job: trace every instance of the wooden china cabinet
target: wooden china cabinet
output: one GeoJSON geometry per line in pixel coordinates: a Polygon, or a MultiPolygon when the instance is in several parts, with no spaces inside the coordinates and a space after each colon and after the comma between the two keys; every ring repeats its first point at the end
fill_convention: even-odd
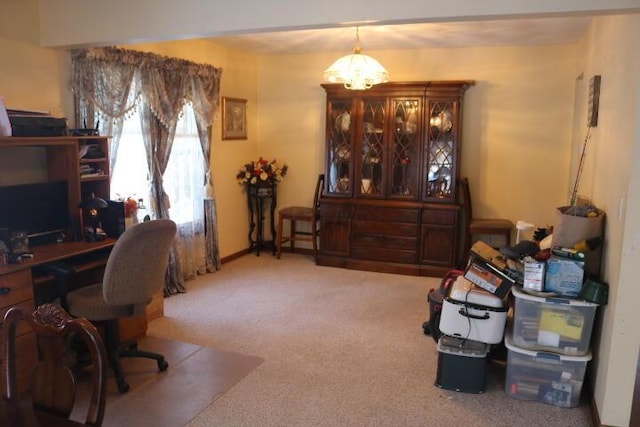
{"type": "Polygon", "coordinates": [[[420,275],[439,275],[456,266],[458,259],[460,215],[456,184],[459,172],[463,95],[473,81],[385,83],[364,91],[351,91],[338,84],[322,84],[327,93],[326,130],[325,191],[320,203],[321,238],[317,264],[385,272],[420,275]]]}

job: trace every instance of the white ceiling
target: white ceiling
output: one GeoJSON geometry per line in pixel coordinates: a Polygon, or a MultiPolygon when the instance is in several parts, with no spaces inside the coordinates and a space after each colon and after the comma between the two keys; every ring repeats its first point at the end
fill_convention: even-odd
{"type": "MultiPolygon", "coordinates": [[[[591,20],[588,16],[574,17],[455,22],[421,23],[375,26],[362,26],[358,29],[363,51],[373,50],[431,48],[446,48],[519,45],[561,44],[576,43],[585,32],[591,20]]],[[[351,51],[355,43],[356,31],[355,25],[347,27],[250,34],[217,37],[212,40],[223,45],[264,54],[288,54],[322,52],[351,51]]]]}

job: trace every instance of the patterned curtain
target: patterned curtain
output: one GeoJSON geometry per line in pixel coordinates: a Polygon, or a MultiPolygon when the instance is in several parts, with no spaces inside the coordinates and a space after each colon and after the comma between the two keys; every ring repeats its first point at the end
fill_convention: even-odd
{"type": "Polygon", "coordinates": [[[76,127],[97,127],[102,135],[108,135],[112,136],[110,143],[110,172],[113,170],[125,117],[135,106],[140,93],[134,77],[137,71],[138,60],[136,56],[122,50],[113,48],[77,50],[71,52],[72,64],[71,88],[76,98],[76,127]],[[114,60],[117,55],[118,59],[114,60]]]}
{"type": "MultiPolygon", "coordinates": [[[[150,167],[152,201],[151,206],[152,212],[159,218],[168,217],[169,201],[162,184],[162,175],[166,169],[178,119],[184,103],[189,102],[194,108],[202,150],[205,161],[205,182],[206,258],[207,271],[214,271],[220,268],[216,207],[209,165],[210,151],[210,126],[219,107],[219,93],[221,69],[184,60],[112,47],[72,51],[73,74],[72,79],[72,89],[76,95],[79,108],[78,124],[90,118],[92,123],[94,112],[104,118],[102,132],[113,136],[110,151],[112,162],[116,159],[123,120],[141,98],[141,119],[145,146],[150,167]]],[[[178,258],[174,249],[171,257],[165,296],[184,291],[178,258]]]]}
{"type": "Polygon", "coordinates": [[[196,114],[196,122],[204,161],[205,179],[204,201],[205,217],[206,257],[206,270],[210,272],[220,269],[221,265],[218,236],[217,211],[215,196],[215,189],[211,177],[210,165],[211,145],[211,125],[214,113],[219,107],[219,84],[214,83],[219,81],[221,70],[216,70],[216,76],[195,76],[192,80],[191,102],[196,114]]]}
{"type": "MultiPolygon", "coordinates": [[[[154,113],[146,102],[142,106],[140,114],[144,144],[151,176],[150,208],[157,218],[169,218],[169,212],[170,202],[163,185],[163,176],[167,166],[175,133],[176,120],[167,127],[160,120],[154,113]]],[[[185,291],[177,250],[174,242],[170,255],[165,284],[164,294],[167,296],[185,291]]]]}

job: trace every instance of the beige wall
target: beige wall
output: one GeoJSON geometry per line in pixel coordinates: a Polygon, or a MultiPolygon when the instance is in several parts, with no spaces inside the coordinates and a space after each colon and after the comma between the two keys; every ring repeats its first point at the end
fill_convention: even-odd
{"type": "MultiPolygon", "coordinates": [[[[7,107],[48,111],[57,116],[71,116],[73,103],[71,93],[66,89],[70,73],[70,61],[67,52],[37,47],[39,35],[37,14],[38,0],[25,0],[21,2],[6,1],[1,5],[0,22],[0,97],[4,97],[4,102],[7,107]]],[[[46,177],[46,160],[44,150],[33,148],[5,149],[0,155],[0,185],[43,181],[46,177]]]]}
{"type": "MultiPolygon", "coordinates": [[[[601,324],[596,325],[596,348],[592,370],[596,372],[594,393],[602,423],[606,425],[627,426],[629,422],[640,336],[637,328],[640,320],[637,304],[640,299],[638,249],[640,242],[640,221],[638,217],[640,210],[640,141],[640,52],[634,43],[620,42],[624,40],[640,40],[640,15],[596,18],[580,46],[580,61],[578,72],[585,74],[581,97],[582,103],[576,107],[583,125],[586,121],[588,81],[593,75],[602,75],[602,80],[598,126],[592,129],[592,138],[587,145],[587,158],[581,182],[580,191],[607,212],[604,279],[610,284],[609,305],[600,309],[601,324]]],[[[582,126],[580,139],[574,140],[574,151],[577,156],[586,128],[582,126]]]]}

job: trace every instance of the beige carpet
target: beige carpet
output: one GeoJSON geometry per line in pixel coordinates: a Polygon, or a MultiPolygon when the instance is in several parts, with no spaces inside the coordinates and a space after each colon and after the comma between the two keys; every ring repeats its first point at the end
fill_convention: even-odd
{"type": "MultiPolygon", "coordinates": [[[[259,257],[249,255],[224,265],[220,271],[187,283],[188,293],[165,299],[165,317],[151,322],[149,331],[151,335],[264,358],[264,362],[192,419],[188,426],[543,426],[589,426],[590,422],[589,406],[565,409],[538,402],[520,401],[507,396],[504,390],[504,370],[495,364],[490,367],[486,393],[478,395],[459,393],[435,387],[437,352],[434,340],[423,335],[421,324],[428,317],[427,290],[439,284],[439,279],[383,274],[315,266],[311,258],[300,255],[284,254],[280,261],[265,253],[259,257]]],[[[199,389],[195,388],[183,398],[185,406],[192,399],[199,399],[199,389]]]]}

